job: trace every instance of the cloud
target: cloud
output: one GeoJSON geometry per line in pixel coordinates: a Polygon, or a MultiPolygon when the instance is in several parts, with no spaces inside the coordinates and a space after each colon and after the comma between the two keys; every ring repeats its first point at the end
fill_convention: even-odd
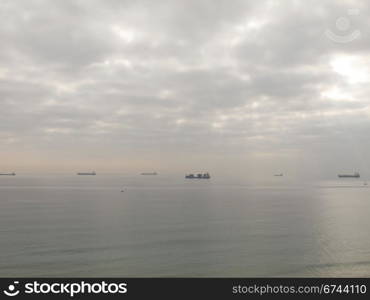
{"type": "MultiPolygon", "coordinates": [[[[5,142],[1,151],[17,168],[20,155],[25,162],[31,155],[50,158],[45,165],[68,153],[71,167],[79,160],[85,160],[88,166],[100,156],[124,161],[121,154],[134,161],[151,161],[159,167],[171,163],[174,169],[196,164],[208,154],[210,167],[222,158],[237,166],[239,161],[250,161],[262,156],[281,160],[282,155],[294,152],[297,160],[286,161],[287,168],[295,168],[302,156],[315,154],[315,158],[334,168],[334,163],[323,150],[333,152],[332,158],[344,155],[339,145],[350,140],[362,154],[369,145],[365,142],[369,120],[369,30],[368,5],[362,1],[258,1],[211,1],[207,0],[175,1],[35,1],[1,1],[0,37],[0,136],[5,142]],[[329,30],[338,37],[347,38],[355,30],[359,30],[362,36],[346,43],[335,41],[325,34],[329,30]],[[339,27],[337,20],[348,20],[339,27]],[[179,154],[189,159],[176,160],[179,154]],[[13,156],[13,148],[22,153],[13,156]]],[[[357,155],[347,161],[346,166],[359,166],[367,158],[357,155]]]]}

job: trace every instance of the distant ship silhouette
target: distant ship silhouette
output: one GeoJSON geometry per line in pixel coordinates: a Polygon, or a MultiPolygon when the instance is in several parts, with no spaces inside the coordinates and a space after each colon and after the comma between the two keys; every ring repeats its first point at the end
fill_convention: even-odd
{"type": "Polygon", "coordinates": [[[338,174],[338,177],[341,178],[360,178],[360,176],[359,172],[355,172],[354,174],[338,174]]]}
{"type": "Polygon", "coordinates": [[[96,175],[96,172],[94,171],[90,172],[80,172],[76,174],[78,175],[96,175]]]}
{"type": "Polygon", "coordinates": [[[10,173],[0,173],[0,176],[14,176],[17,174],[14,172],[10,173]]]}
{"type": "Polygon", "coordinates": [[[188,179],[209,179],[211,178],[209,173],[208,172],[203,174],[201,173],[195,174],[197,175],[191,174],[185,175],[185,178],[188,179]]]}
{"type": "Polygon", "coordinates": [[[144,172],[142,173],[140,174],[142,175],[157,175],[157,172],[144,172]]]}

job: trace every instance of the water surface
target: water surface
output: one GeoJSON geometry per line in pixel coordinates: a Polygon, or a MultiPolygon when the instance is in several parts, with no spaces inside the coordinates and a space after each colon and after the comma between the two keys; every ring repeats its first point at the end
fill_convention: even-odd
{"type": "Polygon", "coordinates": [[[353,276],[370,276],[370,189],[360,180],[351,179],[304,183],[293,183],[284,178],[272,178],[265,182],[257,183],[224,181],[220,179],[202,180],[186,180],[179,176],[145,176],[101,175],[96,176],[28,175],[0,178],[0,276],[43,276],[47,277],[110,276],[130,277],[143,276],[186,276],[201,277],[240,276],[247,277],[270,276],[332,276],[336,277],[353,276]]]}

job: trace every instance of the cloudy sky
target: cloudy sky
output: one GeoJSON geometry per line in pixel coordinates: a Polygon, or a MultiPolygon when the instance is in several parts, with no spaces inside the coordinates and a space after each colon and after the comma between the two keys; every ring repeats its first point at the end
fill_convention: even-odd
{"type": "Polygon", "coordinates": [[[325,174],[329,176],[341,171],[370,173],[370,39],[370,9],[368,1],[331,1],[163,0],[51,1],[31,0],[1,0],[0,5],[0,171],[73,171],[83,169],[110,172],[136,172],[154,170],[168,172],[207,170],[217,172],[325,174]]]}

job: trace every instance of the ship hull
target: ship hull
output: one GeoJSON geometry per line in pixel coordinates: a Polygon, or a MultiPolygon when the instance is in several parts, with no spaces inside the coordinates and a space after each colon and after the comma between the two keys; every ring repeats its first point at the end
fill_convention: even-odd
{"type": "Polygon", "coordinates": [[[198,174],[194,175],[194,174],[185,175],[185,178],[188,179],[209,179],[211,178],[209,174],[210,173],[205,173],[203,174],[198,174]]]}
{"type": "Polygon", "coordinates": [[[94,176],[97,174],[95,173],[77,173],[77,175],[88,176],[94,176]]]}

